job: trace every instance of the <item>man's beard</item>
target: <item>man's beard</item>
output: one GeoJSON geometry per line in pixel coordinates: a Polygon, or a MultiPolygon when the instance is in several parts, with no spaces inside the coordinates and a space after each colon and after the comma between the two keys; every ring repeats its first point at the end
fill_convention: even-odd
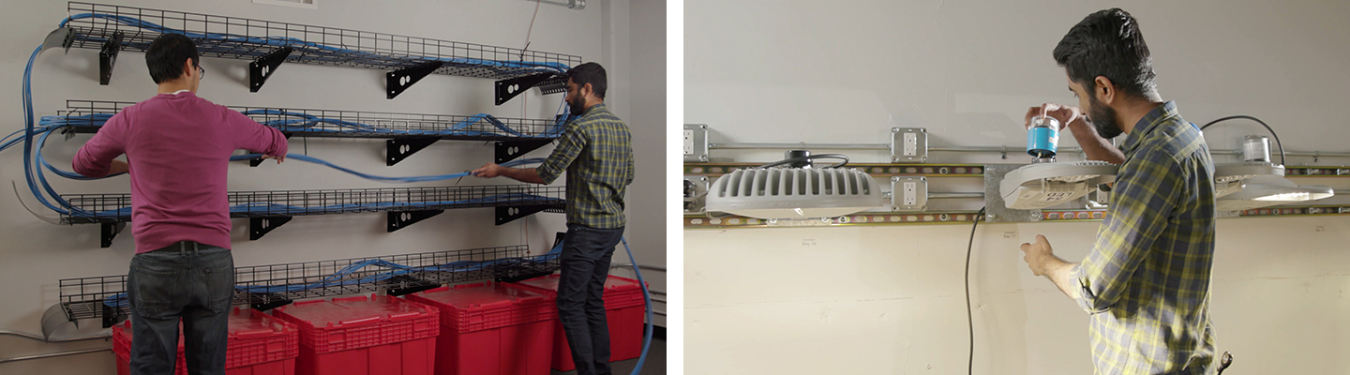
{"type": "Polygon", "coordinates": [[[1089,110],[1088,119],[1093,126],[1099,136],[1107,139],[1111,139],[1120,135],[1123,131],[1118,123],[1116,113],[1114,109],[1099,102],[1094,98],[1089,98],[1091,107],[1089,110]]]}
{"type": "Polygon", "coordinates": [[[575,100],[568,102],[570,114],[575,116],[580,115],[586,110],[585,106],[585,102],[584,98],[578,98],[575,100]]]}

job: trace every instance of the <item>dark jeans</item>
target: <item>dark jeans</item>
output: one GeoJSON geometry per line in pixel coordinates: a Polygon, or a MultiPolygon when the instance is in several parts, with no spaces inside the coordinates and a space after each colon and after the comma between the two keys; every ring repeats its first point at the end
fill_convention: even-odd
{"type": "Polygon", "coordinates": [[[224,374],[229,316],[234,288],[234,271],[231,251],[227,249],[184,241],[162,249],[135,255],[132,260],[127,285],[131,309],[130,316],[133,333],[130,357],[130,372],[134,375],[173,375],[177,354],[180,318],[183,330],[186,363],[189,374],[196,375],[224,374]]]}
{"type": "Polygon", "coordinates": [[[575,224],[568,224],[568,231],[565,235],[561,258],[561,271],[557,299],[559,315],[577,370],[577,375],[611,375],[609,360],[611,355],[608,328],[603,297],[604,285],[608,277],[610,261],[616,246],[621,240],[624,228],[610,229],[597,229],[575,224]]]}

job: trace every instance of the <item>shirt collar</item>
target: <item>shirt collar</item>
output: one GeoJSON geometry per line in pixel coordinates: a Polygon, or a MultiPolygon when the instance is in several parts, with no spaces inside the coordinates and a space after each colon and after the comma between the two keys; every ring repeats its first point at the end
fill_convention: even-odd
{"type": "Polygon", "coordinates": [[[1146,136],[1159,125],[1173,119],[1180,118],[1174,101],[1168,101],[1163,104],[1153,109],[1136,123],[1133,129],[1128,135],[1121,147],[1121,151],[1127,155],[1131,153],[1138,148],[1141,141],[1146,136]]]}
{"type": "Polygon", "coordinates": [[[582,116],[588,115],[595,111],[600,110],[606,110],[606,107],[604,103],[599,103],[597,104],[592,106],[584,111],[581,115],[582,116]]]}

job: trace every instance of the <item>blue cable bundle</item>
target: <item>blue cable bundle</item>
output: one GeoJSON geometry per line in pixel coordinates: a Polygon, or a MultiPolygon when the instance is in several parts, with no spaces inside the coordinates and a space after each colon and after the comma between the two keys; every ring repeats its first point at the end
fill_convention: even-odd
{"type": "MultiPolygon", "coordinates": [[[[341,269],[317,282],[303,285],[236,286],[235,290],[251,293],[278,293],[299,292],[330,287],[357,285],[382,281],[396,276],[420,272],[466,272],[482,270],[490,267],[507,266],[529,263],[540,264],[556,259],[561,252],[562,244],[560,243],[547,253],[537,256],[525,258],[509,258],[481,261],[460,261],[431,266],[412,267],[395,263],[380,259],[369,259],[353,263],[341,269]],[[385,268],[393,270],[349,280],[347,277],[363,268],[372,266],[385,268]]],[[[127,306],[129,302],[125,293],[119,293],[104,299],[104,305],[111,307],[120,307],[127,306]]]]}
{"type": "MultiPolygon", "coordinates": [[[[126,208],[101,212],[92,212],[75,207],[63,199],[48,183],[43,168],[63,177],[80,180],[92,179],[73,172],[61,170],[46,161],[41,152],[47,138],[52,132],[66,126],[100,126],[110,118],[112,114],[94,114],[82,116],[61,116],[45,117],[35,125],[32,100],[31,75],[34,61],[44,47],[40,46],[34,50],[25,67],[22,92],[25,128],[0,139],[0,152],[23,141],[25,181],[40,203],[59,214],[95,217],[121,215],[126,208]],[[50,201],[40,191],[45,191],[55,202],[50,201]],[[35,151],[33,143],[38,142],[35,151]]],[[[122,24],[160,33],[174,33],[213,42],[210,48],[230,48],[231,43],[277,46],[317,52],[341,53],[388,61],[389,57],[366,52],[344,49],[296,39],[269,36],[264,38],[215,33],[194,33],[173,29],[131,17],[96,13],[84,13],[71,16],[61,21],[58,27],[65,27],[72,20],[89,18],[110,20],[122,24]]],[[[332,124],[358,132],[400,132],[393,129],[383,129],[353,122],[315,117],[307,114],[265,110],[262,114],[275,114],[300,118],[296,120],[269,121],[269,125],[292,131],[307,131],[317,123],[332,124]]],[[[509,127],[491,115],[479,114],[468,118],[443,131],[431,133],[437,135],[500,135],[500,133],[464,130],[471,124],[486,121],[507,134],[520,137],[552,137],[560,134],[567,116],[561,116],[551,129],[539,135],[527,135],[509,127]]],[[[509,72],[548,71],[562,73],[571,68],[564,64],[551,62],[503,61],[459,58],[435,58],[426,60],[454,64],[504,69],[509,72]]],[[[365,178],[379,181],[416,182],[444,180],[465,177],[468,173],[427,176],[389,177],[365,174],[304,155],[287,155],[288,158],[324,165],[365,178]]],[[[502,164],[508,166],[540,162],[535,159],[502,164]]],[[[513,198],[507,195],[483,198],[489,201],[513,198]]],[[[231,158],[232,160],[251,159],[258,155],[244,155],[231,158]]],[[[252,210],[254,206],[236,206],[232,210],[252,210]]],[[[429,134],[415,131],[401,131],[410,134],[429,134]]],[[[310,209],[282,205],[286,209],[310,209]]],[[[527,196],[518,198],[543,198],[527,196]]],[[[334,207],[319,207],[330,210],[334,207]]]]}
{"type": "MultiPolygon", "coordinates": [[[[193,33],[166,27],[132,17],[98,13],[83,13],[70,16],[62,21],[59,26],[64,28],[71,20],[90,18],[110,20],[125,25],[163,34],[172,33],[181,34],[189,37],[213,42],[202,52],[213,52],[236,53],[244,44],[253,45],[264,45],[278,47],[290,47],[294,49],[319,54],[348,54],[364,57],[368,63],[386,61],[393,57],[323,45],[294,38],[287,38],[271,36],[265,37],[249,37],[237,35],[217,33],[193,33]]],[[[563,63],[550,62],[504,61],[462,58],[432,58],[424,57],[417,59],[429,62],[437,61],[458,65],[490,68],[500,74],[521,74],[533,72],[551,72],[562,73],[571,68],[563,63]]],[[[255,53],[260,56],[267,51],[259,51],[255,53]]]]}
{"type": "MultiPolygon", "coordinates": [[[[0,151],[16,146],[22,141],[24,148],[25,180],[34,195],[40,203],[59,214],[83,217],[123,217],[129,215],[129,207],[99,212],[94,212],[75,207],[61,197],[49,183],[43,171],[44,168],[62,177],[79,180],[89,180],[96,179],[54,167],[43,156],[41,151],[51,133],[68,126],[102,126],[113,114],[95,114],[80,116],[47,116],[35,125],[32,100],[31,75],[33,63],[42,50],[40,45],[34,51],[26,65],[23,84],[23,101],[25,129],[10,134],[0,140],[0,151]]],[[[469,172],[428,176],[390,177],[363,173],[333,164],[323,160],[305,155],[289,154],[287,158],[323,165],[370,180],[398,182],[421,182],[454,179],[469,176],[469,172]]],[[[427,205],[437,204],[486,203],[516,200],[557,200],[552,198],[529,195],[503,195],[464,201],[417,203],[427,205]]],[[[479,121],[487,121],[509,133],[514,131],[489,115],[481,114],[460,122],[450,131],[457,131],[479,121]]],[[[327,207],[309,208],[289,206],[272,206],[290,212],[319,212],[358,208],[362,207],[327,207]]],[[[305,122],[339,122],[345,125],[360,128],[366,125],[319,118],[301,114],[305,122]]],[[[518,160],[501,164],[508,167],[541,163],[541,158],[518,160]]],[[[231,207],[232,212],[259,212],[257,205],[231,207]]],[[[248,160],[262,156],[257,154],[233,156],[230,160],[248,160]]],[[[550,132],[560,132],[566,116],[562,116],[550,132]]],[[[373,205],[377,207],[397,207],[411,203],[390,203],[386,205],[373,205]]]]}

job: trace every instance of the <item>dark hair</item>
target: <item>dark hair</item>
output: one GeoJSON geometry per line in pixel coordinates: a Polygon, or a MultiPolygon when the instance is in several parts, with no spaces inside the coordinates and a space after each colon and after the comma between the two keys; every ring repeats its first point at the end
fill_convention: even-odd
{"type": "Polygon", "coordinates": [[[603,100],[605,97],[607,86],[607,77],[605,69],[597,63],[586,63],[570,69],[566,74],[569,80],[580,86],[587,84],[591,85],[596,96],[603,100]]]}
{"type": "Polygon", "coordinates": [[[1100,76],[1107,77],[1121,92],[1138,97],[1146,97],[1156,92],[1155,73],[1152,68],[1150,52],[1139,29],[1137,20],[1127,12],[1116,7],[1088,15],[1068,32],[1054,49],[1053,56],[1058,65],[1065,68],[1070,79],[1082,85],[1090,91],[1095,90],[1095,77],[1100,76]]]}
{"type": "Polygon", "coordinates": [[[145,56],[150,75],[156,84],[176,79],[183,74],[183,64],[188,59],[192,59],[195,67],[200,65],[200,57],[197,48],[192,40],[181,34],[163,34],[155,39],[146,51],[145,56]]]}

